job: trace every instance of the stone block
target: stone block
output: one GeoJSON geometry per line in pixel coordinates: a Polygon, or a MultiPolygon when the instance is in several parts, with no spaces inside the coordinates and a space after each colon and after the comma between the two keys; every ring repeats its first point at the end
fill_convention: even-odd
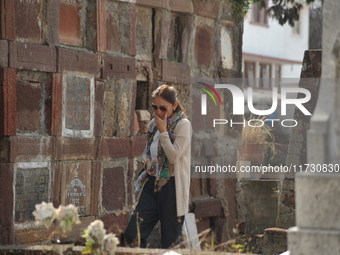
{"type": "Polygon", "coordinates": [[[38,71],[51,72],[56,72],[56,51],[54,47],[53,47],[16,42],[13,41],[9,43],[9,66],[12,68],[21,69],[25,69],[38,71]]]}
{"type": "Polygon", "coordinates": [[[13,228],[15,227],[7,227],[1,226],[0,229],[0,244],[3,245],[9,245],[14,243],[14,239],[13,228]]]}
{"type": "Polygon", "coordinates": [[[221,200],[217,198],[211,198],[207,199],[203,199],[195,200],[194,203],[194,211],[193,209],[196,218],[201,218],[218,217],[223,216],[223,210],[221,202],[221,200]]]}
{"type": "Polygon", "coordinates": [[[205,25],[199,25],[196,29],[195,37],[194,42],[194,56],[196,60],[197,65],[200,66],[204,66],[207,68],[210,66],[212,54],[212,29],[209,27],[205,25]]]}
{"type": "Polygon", "coordinates": [[[152,59],[152,37],[152,29],[153,31],[152,19],[149,17],[152,17],[152,9],[139,6],[137,6],[136,11],[136,55],[137,59],[145,61],[151,61],[152,59]]]}
{"type": "Polygon", "coordinates": [[[106,214],[101,217],[103,218],[101,218],[104,223],[104,228],[106,229],[107,233],[114,233],[118,236],[124,232],[128,224],[128,213],[126,212],[122,212],[122,213],[117,216],[118,215],[112,214],[106,214]]]}
{"type": "Polygon", "coordinates": [[[170,62],[165,60],[162,60],[162,80],[174,83],[186,84],[190,84],[190,69],[189,65],[181,63],[174,62],[170,62]]]}
{"type": "MultiPolygon", "coordinates": [[[[13,164],[5,163],[0,163],[0,207],[1,205],[0,223],[1,227],[6,227],[13,226],[14,222],[13,221],[13,214],[14,200],[13,185],[14,177],[13,172],[14,174],[13,164]]],[[[0,243],[2,243],[1,240],[0,243]]]]}
{"type": "Polygon", "coordinates": [[[102,188],[102,204],[103,208],[107,211],[122,210],[125,205],[125,184],[124,169],[121,165],[117,167],[109,167],[103,169],[102,188]]]}
{"type": "Polygon", "coordinates": [[[0,136],[0,163],[6,163],[10,162],[10,137],[6,136],[0,136]]]}
{"type": "Polygon", "coordinates": [[[71,4],[60,2],[59,27],[59,37],[60,43],[78,46],[82,45],[82,41],[81,20],[81,16],[82,4],[77,3],[71,4]]]}
{"type": "Polygon", "coordinates": [[[41,114],[42,108],[41,110],[42,98],[42,88],[40,83],[24,83],[18,82],[16,86],[17,94],[17,100],[16,104],[17,112],[17,130],[24,132],[36,132],[40,130],[41,114]]]}
{"type": "Polygon", "coordinates": [[[149,111],[145,110],[136,110],[135,113],[136,111],[138,121],[149,121],[151,120],[151,116],[149,111]]]}
{"type": "Polygon", "coordinates": [[[91,161],[89,160],[87,161],[74,161],[62,162],[61,183],[61,204],[64,205],[73,204],[78,207],[78,215],[90,215],[91,209],[91,198],[92,194],[91,185],[91,172],[92,174],[91,161]]]}
{"type": "Polygon", "coordinates": [[[211,228],[210,223],[210,218],[202,218],[198,219],[195,214],[196,219],[197,231],[199,233],[200,233],[206,230],[211,228]]]}
{"type": "Polygon", "coordinates": [[[130,158],[133,158],[139,155],[143,154],[144,151],[146,146],[147,141],[147,137],[146,135],[142,135],[140,136],[135,136],[131,138],[131,154],[130,158]]]}
{"type": "Polygon", "coordinates": [[[170,29],[172,14],[171,12],[165,9],[156,9],[155,14],[155,23],[154,40],[157,42],[161,42],[155,44],[153,53],[154,57],[160,59],[165,59],[169,57],[167,55],[170,33],[174,31],[171,31],[170,29]]]}
{"type": "Polygon", "coordinates": [[[17,38],[23,39],[29,42],[38,44],[43,43],[43,32],[42,27],[45,25],[43,20],[37,17],[43,16],[44,8],[43,9],[44,3],[37,1],[15,1],[15,16],[16,34],[17,38]],[[36,17],[38,18],[31,18],[36,17]]]}
{"type": "Polygon", "coordinates": [[[129,78],[134,79],[136,74],[135,62],[135,58],[126,57],[122,57],[112,56],[106,53],[103,57],[103,70],[102,79],[107,79],[107,78],[111,79],[115,78],[122,79],[129,78]]]}
{"type": "Polygon", "coordinates": [[[52,189],[51,201],[56,209],[57,208],[58,208],[61,203],[61,195],[60,197],[61,191],[61,180],[62,166],[62,162],[58,161],[55,161],[51,163],[51,167],[53,172],[52,189]]]}
{"type": "Polygon", "coordinates": [[[106,16],[106,1],[104,0],[100,0],[97,2],[96,11],[96,28],[97,32],[96,45],[96,50],[102,52],[106,52],[107,35],[106,16]]]}
{"type": "Polygon", "coordinates": [[[1,90],[0,97],[0,135],[7,136],[16,135],[16,69],[0,68],[0,92],[1,90]]]}
{"type": "Polygon", "coordinates": [[[139,127],[138,120],[136,112],[134,112],[133,115],[134,120],[133,121],[133,129],[132,134],[133,136],[137,135],[139,131],[139,127]]]}
{"type": "MultiPolygon", "coordinates": [[[[296,174],[296,182],[295,189],[296,195],[296,222],[297,226],[303,228],[316,229],[335,230],[340,231],[340,220],[338,216],[340,213],[340,203],[337,196],[340,194],[340,176],[336,173],[315,173],[302,173],[296,174]]],[[[326,171],[331,171],[328,167],[326,171]]]]}
{"type": "Polygon", "coordinates": [[[35,244],[39,243],[43,240],[47,240],[54,230],[54,226],[53,225],[49,228],[47,230],[45,226],[40,226],[35,228],[31,228],[26,226],[19,228],[13,227],[14,243],[17,245],[31,244],[35,244]]]}
{"type": "Polygon", "coordinates": [[[15,5],[15,1],[1,1],[0,4],[1,21],[0,24],[0,37],[3,39],[12,40],[16,40],[16,28],[15,21],[16,23],[15,5]]]}
{"type": "Polygon", "coordinates": [[[168,6],[168,0],[136,0],[136,2],[138,5],[142,5],[151,7],[160,8],[167,8],[168,6]]]}
{"type": "Polygon", "coordinates": [[[91,183],[92,186],[91,187],[92,192],[91,193],[91,215],[98,215],[99,213],[99,197],[101,185],[101,162],[96,160],[92,162],[92,166],[91,183]]]}
{"type": "Polygon", "coordinates": [[[49,195],[51,191],[51,165],[47,162],[19,162],[21,163],[16,163],[14,171],[15,175],[15,191],[15,198],[14,219],[16,223],[22,223],[30,220],[34,220],[34,217],[32,213],[35,209],[35,204],[39,204],[43,201],[49,201],[49,195]]]}
{"type": "Polygon", "coordinates": [[[172,11],[183,13],[193,13],[193,8],[192,1],[190,0],[169,0],[169,9],[172,11]]]}
{"type": "Polygon", "coordinates": [[[0,40],[0,67],[6,67],[4,68],[8,67],[8,41],[6,40],[0,40]]]}
{"type": "Polygon", "coordinates": [[[140,121],[138,122],[139,126],[139,133],[144,134],[148,133],[148,128],[150,121],[140,121]]]}
{"type": "Polygon", "coordinates": [[[100,149],[100,158],[103,159],[117,158],[124,157],[129,157],[131,153],[131,149],[130,140],[127,138],[122,138],[114,139],[106,138],[101,140],[100,149]]]}
{"type": "Polygon", "coordinates": [[[218,16],[220,5],[220,1],[216,0],[195,0],[193,1],[194,9],[194,13],[198,15],[206,17],[215,19],[219,17],[218,16]]]}
{"type": "Polygon", "coordinates": [[[85,73],[92,74],[96,77],[100,77],[100,71],[98,55],[96,54],[83,51],[79,51],[70,49],[61,48],[57,48],[58,57],[58,61],[57,72],[61,73],[65,71],[70,71],[81,72],[85,73]]]}
{"type": "Polygon", "coordinates": [[[94,135],[97,136],[102,136],[103,134],[103,123],[104,103],[104,83],[102,82],[96,81],[95,92],[94,119],[94,135]]]}
{"type": "Polygon", "coordinates": [[[84,138],[80,139],[76,138],[61,137],[57,137],[56,140],[56,159],[59,160],[66,160],[89,159],[94,159],[96,154],[97,143],[97,139],[95,138],[86,139],[84,138]]]}
{"type": "Polygon", "coordinates": [[[46,9],[46,17],[48,17],[46,21],[47,23],[47,27],[46,40],[49,46],[55,47],[54,46],[59,46],[59,25],[60,7],[60,3],[59,1],[51,0],[47,0],[46,9]]]}
{"type": "Polygon", "coordinates": [[[34,138],[22,136],[16,136],[10,138],[10,162],[18,162],[23,161],[27,162],[34,161],[46,161],[51,159],[53,155],[54,147],[54,138],[49,136],[45,137],[43,136],[38,138],[34,138]]]}
{"type": "Polygon", "coordinates": [[[51,135],[61,135],[62,133],[62,81],[62,74],[57,73],[53,73],[52,76],[52,94],[51,125],[50,129],[51,135]]]}
{"type": "Polygon", "coordinates": [[[130,56],[136,56],[136,19],[137,21],[136,12],[136,5],[133,3],[132,2],[130,9],[130,32],[129,36],[130,36],[129,40],[130,44],[130,56]]]}
{"type": "Polygon", "coordinates": [[[297,227],[293,227],[288,230],[288,249],[291,255],[304,254],[314,255],[325,254],[340,254],[340,231],[329,230],[311,229],[306,229],[297,227]]]}

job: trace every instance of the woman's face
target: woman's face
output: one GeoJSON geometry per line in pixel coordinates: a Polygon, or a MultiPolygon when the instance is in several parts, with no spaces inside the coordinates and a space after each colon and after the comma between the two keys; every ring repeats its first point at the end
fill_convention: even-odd
{"type": "Polygon", "coordinates": [[[152,107],[156,115],[162,119],[164,119],[165,114],[167,114],[167,118],[171,116],[178,105],[178,104],[177,100],[174,104],[172,104],[164,99],[160,96],[158,96],[153,99],[152,107]]]}

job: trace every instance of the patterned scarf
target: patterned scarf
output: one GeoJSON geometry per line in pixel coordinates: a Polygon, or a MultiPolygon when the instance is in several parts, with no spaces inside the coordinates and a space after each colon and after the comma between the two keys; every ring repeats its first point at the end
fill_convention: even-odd
{"type": "MultiPolygon", "coordinates": [[[[166,155],[161,145],[160,140],[158,143],[157,156],[158,164],[158,168],[154,176],[156,177],[155,184],[155,192],[161,191],[161,189],[173,175],[174,169],[174,165],[169,163],[166,155]]],[[[167,120],[167,124],[166,129],[169,135],[170,140],[173,145],[175,139],[175,135],[174,131],[177,124],[182,118],[187,118],[183,112],[178,112],[173,114],[167,120]]],[[[150,148],[157,130],[155,119],[152,119],[150,123],[148,135],[148,142],[145,151],[146,159],[151,161],[151,155],[150,148]]],[[[139,176],[135,183],[135,192],[137,193],[142,189],[143,185],[148,179],[149,174],[147,173],[147,169],[144,170],[139,176]]]]}

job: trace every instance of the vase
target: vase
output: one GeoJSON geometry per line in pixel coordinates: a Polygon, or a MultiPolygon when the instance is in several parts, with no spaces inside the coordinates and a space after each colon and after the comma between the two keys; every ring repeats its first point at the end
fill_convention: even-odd
{"type": "Polygon", "coordinates": [[[72,239],[52,239],[52,250],[56,253],[62,255],[72,255],[73,253],[74,240],[72,239]]]}
{"type": "Polygon", "coordinates": [[[242,144],[242,145],[238,151],[237,153],[237,157],[238,161],[247,161],[251,162],[251,165],[259,165],[263,162],[265,155],[265,144],[261,143],[255,143],[253,144],[242,144]]]}

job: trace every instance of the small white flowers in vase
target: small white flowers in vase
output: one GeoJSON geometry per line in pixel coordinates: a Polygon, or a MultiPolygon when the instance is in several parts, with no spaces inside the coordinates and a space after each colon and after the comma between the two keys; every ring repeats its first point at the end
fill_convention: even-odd
{"type": "Polygon", "coordinates": [[[57,211],[54,207],[52,203],[47,203],[43,202],[40,204],[35,205],[36,210],[33,212],[37,225],[43,225],[47,228],[51,227],[50,226],[56,218],[57,216],[57,211]]]}

